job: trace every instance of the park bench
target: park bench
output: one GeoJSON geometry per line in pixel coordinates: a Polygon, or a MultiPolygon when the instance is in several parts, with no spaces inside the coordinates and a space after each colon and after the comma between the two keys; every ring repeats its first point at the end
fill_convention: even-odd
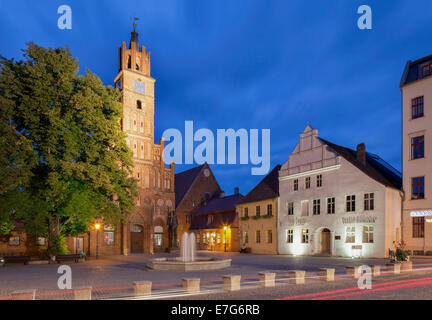
{"type": "Polygon", "coordinates": [[[2,258],[3,262],[3,266],[7,264],[20,263],[26,264],[30,261],[30,257],[28,256],[5,256],[2,258]]]}
{"type": "Polygon", "coordinates": [[[56,260],[59,264],[60,263],[63,261],[69,261],[74,260],[76,263],[80,261],[78,260],[82,257],[81,254],[68,254],[64,255],[58,255],[56,256],[56,260]]]}

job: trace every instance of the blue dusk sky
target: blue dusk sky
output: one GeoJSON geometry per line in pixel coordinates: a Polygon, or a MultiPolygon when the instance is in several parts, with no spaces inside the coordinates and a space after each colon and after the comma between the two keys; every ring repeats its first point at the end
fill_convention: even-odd
{"type": "MultiPolygon", "coordinates": [[[[87,68],[98,75],[106,85],[111,85],[118,69],[118,47],[123,40],[129,42],[131,29],[130,16],[139,16],[137,29],[140,43],[151,51],[151,74],[156,79],[155,104],[155,138],[157,142],[166,128],[178,128],[184,135],[184,121],[193,120],[195,128],[224,129],[271,129],[271,168],[285,162],[296,145],[300,134],[308,124],[319,130],[320,137],[353,149],[359,142],[365,142],[367,151],[378,154],[396,168],[401,170],[401,98],[399,82],[407,60],[414,60],[432,53],[432,0],[393,1],[363,0],[292,1],[214,0],[66,1],[12,1],[0,0],[0,54],[8,58],[21,58],[21,50],[29,40],[45,47],[69,46],[74,57],[79,58],[81,74],[87,68]],[[72,7],[72,30],[60,30],[57,26],[57,9],[62,3],[72,7]],[[372,6],[373,30],[359,30],[357,8],[363,4],[372,6]]],[[[236,185],[244,195],[264,177],[251,175],[251,165],[212,165],[213,172],[227,194],[231,194],[236,185]]],[[[176,173],[188,169],[192,165],[176,165],[176,173]]]]}

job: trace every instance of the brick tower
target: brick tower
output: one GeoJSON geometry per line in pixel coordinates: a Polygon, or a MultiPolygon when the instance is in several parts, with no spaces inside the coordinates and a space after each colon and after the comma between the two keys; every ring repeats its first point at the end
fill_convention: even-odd
{"type": "Polygon", "coordinates": [[[169,246],[168,223],[168,213],[175,210],[174,205],[175,201],[174,184],[174,163],[166,169],[163,159],[164,142],[161,137],[158,144],[154,143],[154,89],[155,79],[150,76],[150,54],[144,46],[139,47],[138,34],[135,30],[136,26],[134,22],[134,29],[131,33],[131,38],[128,49],[124,41],[119,48],[119,63],[118,74],[114,79],[115,86],[121,93],[121,100],[123,107],[122,129],[127,135],[126,141],[133,153],[134,166],[133,175],[139,180],[138,187],[139,195],[136,201],[136,207],[133,213],[127,217],[127,223],[123,225],[123,230],[122,250],[124,254],[133,253],[148,253],[166,250],[169,246]]]}

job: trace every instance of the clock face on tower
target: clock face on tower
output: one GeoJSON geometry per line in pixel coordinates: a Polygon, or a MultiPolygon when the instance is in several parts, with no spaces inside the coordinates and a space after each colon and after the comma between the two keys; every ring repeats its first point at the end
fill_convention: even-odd
{"type": "Polygon", "coordinates": [[[134,83],[134,91],[136,92],[144,95],[145,93],[145,84],[139,81],[135,80],[134,83]]]}
{"type": "Polygon", "coordinates": [[[203,173],[205,177],[209,177],[210,175],[210,171],[207,169],[205,169],[203,173]]]}

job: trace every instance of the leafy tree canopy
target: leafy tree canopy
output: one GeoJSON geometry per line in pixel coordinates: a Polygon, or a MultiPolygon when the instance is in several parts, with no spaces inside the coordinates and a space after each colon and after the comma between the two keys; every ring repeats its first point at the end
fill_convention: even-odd
{"type": "Polygon", "coordinates": [[[9,223],[14,220],[24,221],[26,232],[41,235],[49,235],[57,230],[57,237],[62,233],[83,231],[97,219],[102,219],[107,223],[116,224],[134,207],[133,198],[136,194],[136,180],[131,177],[133,163],[132,154],[125,142],[125,136],[121,129],[122,105],[118,102],[119,94],[112,86],[104,86],[99,78],[87,69],[85,75],[78,75],[78,61],[72,57],[68,48],[47,49],[29,42],[24,52],[24,61],[17,61],[0,57],[0,145],[0,223],[9,223]]]}

